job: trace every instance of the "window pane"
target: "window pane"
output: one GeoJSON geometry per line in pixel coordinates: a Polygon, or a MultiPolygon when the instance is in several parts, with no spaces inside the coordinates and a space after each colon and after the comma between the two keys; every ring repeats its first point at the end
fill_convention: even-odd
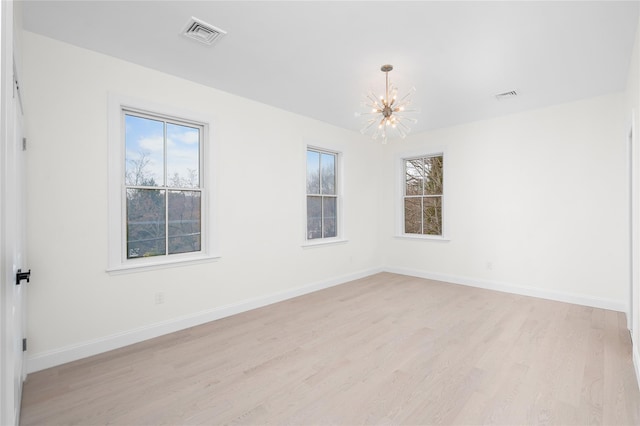
{"type": "Polygon", "coordinates": [[[441,197],[425,197],[423,200],[424,215],[423,213],[424,221],[424,234],[433,235],[442,235],[442,202],[441,197]]]}
{"type": "Polygon", "coordinates": [[[168,197],[168,250],[170,254],[200,251],[201,233],[201,219],[200,215],[201,199],[201,193],[198,191],[170,191],[168,197]]]}
{"type": "Polygon", "coordinates": [[[320,194],[320,154],[314,151],[308,150],[307,153],[307,194],[320,194]]]}
{"type": "Polygon", "coordinates": [[[405,195],[422,195],[423,173],[422,174],[423,164],[423,159],[412,159],[405,161],[405,195]]]}
{"type": "Polygon", "coordinates": [[[322,197],[314,196],[307,196],[307,239],[313,239],[322,237],[322,197]]]}
{"type": "Polygon", "coordinates": [[[321,172],[322,190],[322,194],[335,195],[335,155],[331,154],[321,153],[321,172]]]}
{"type": "Polygon", "coordinates": [[[164,186],[164,122],[130,115],[125,115],[125,181],[127,185],[144,186],[164,186]]]}
{"type": "Polygon", "coordinates": [[[127,214],[127,258],[145,257],[165,254],[165,190],[137,189],[127,189],[126,194],[127,198],[126,202],[127,214]]]}
{"type": "Polygon", "coordinates": [[[421,225],[422,215],[422,197],[414,197],[410,198],[404,198],[404,232],[407,233],[422,234],[422,223],[421,225]]]}
{"type": "Polygon", "coordinates": [[[167,123],[167,170],[168,186],[182,188],[196,188],[200,186],[199,181],[200,130],[196,128],[169,123],[167,123]]]}
{"type": "Polygon", "coordinates": [[[435,157],[431,157],[425,158],[425,175],[426,179],[425,184],[425,195],[442,195],[443,191],[443,156],[437,156],[435,157]]]}
{"type": "Polygon", "coordinates": [[[337,233],[337,220],[336,216],[337,210],[337,199],[334,197],[323,197],[323,238],[336,237],[337,233]]]}

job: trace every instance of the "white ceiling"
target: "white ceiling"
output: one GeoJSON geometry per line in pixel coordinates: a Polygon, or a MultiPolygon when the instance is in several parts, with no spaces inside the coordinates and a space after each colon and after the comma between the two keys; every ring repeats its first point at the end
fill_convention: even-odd
{"type": "Polygon", "coordinates": [[[413,104],[422,110],[412,132],[436,128],[624,90],[639,13],[638,1],[470,2],[330,1],[326,2],[218,1],[28,1],[23,2],[24,28],[31,31],[349,129],[359,130],[363,122],[353,114],[364,109],[359,105],[370,87],[379,93],[384,87],[384,75],[380,70],[381,64],[394,64],[390,76],[402,93],[414,85],[417,90],[413,104]],[[229,32],[213,46],[206,46],[178,34],[192,16],[229,32]],[[496,101],[494,94],[517,89],[518,98],[496,101]]]}

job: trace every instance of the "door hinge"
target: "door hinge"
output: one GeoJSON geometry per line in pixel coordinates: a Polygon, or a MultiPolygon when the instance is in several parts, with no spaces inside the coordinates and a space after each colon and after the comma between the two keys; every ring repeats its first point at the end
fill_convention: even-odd
{"type": "Polygon", "coordinates": [[[23,138],[22,141],[22,150],[25,151],[27,150],[27,138],[23,138]]]}
{"type": "Polygon", "coordinates": [[[26,280],[28,284],[29,281],[30,283],[30,276],[31,272],[30,268],[27,272],[21,272],[23,271],[19,268],[16,274],[16,285],[20,285],[22,280],[26,280]]]}
{"type": "Polygon", "coordinates": [[[27,340],[28,339],[24,338],[22,340],[22,350],[23,352],[27,351],[27,340]]]}

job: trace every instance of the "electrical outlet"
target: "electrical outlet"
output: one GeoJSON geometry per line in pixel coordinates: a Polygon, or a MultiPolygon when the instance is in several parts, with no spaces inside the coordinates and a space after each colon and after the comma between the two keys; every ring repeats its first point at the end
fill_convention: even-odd
{"type": "Polygon", "coordinates": [[[165,300],[165,296],[164,292],[159,292],[155,293],[155,304],[158,305],[163,304],[165,300]]]}
{"type": "Polygon", "coordinates": [[[486,266],[487,270],[491,270],[493,269],[493,265],[492,262],[488,261],[490,262],[486,262],[486,266]]]}

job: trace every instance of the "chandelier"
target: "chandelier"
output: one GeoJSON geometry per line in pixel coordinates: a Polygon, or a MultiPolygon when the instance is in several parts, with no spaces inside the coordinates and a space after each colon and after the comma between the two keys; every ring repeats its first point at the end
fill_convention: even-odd
{"type": "Polygon", "coordinates": [[[388,138],[393,138],[398,136],[404,139],[410,131],[408,122],[414,123],[418,122],[415,118],[407,117],[405,113],[420,112],[415,109],[406,109],[411,105],[411,101],[412,96],[415,92],[415,87],[411,88],[408,93],[398,100],[397,95],[398,89],[389,80],[389,72],[393,69],[392,65],[386,64],[381,67],[381,71],[385,73],[386,84],[384,96],[377,97],[371,89],[366,96],[363,106],[370,108],[369,111],[358,114],[358,115],[367,117],[364,126],[361,130],[362,135],[372,130],[372,136],[375,141],[380,136],[383,143],[387,143],[388,138]]]}

